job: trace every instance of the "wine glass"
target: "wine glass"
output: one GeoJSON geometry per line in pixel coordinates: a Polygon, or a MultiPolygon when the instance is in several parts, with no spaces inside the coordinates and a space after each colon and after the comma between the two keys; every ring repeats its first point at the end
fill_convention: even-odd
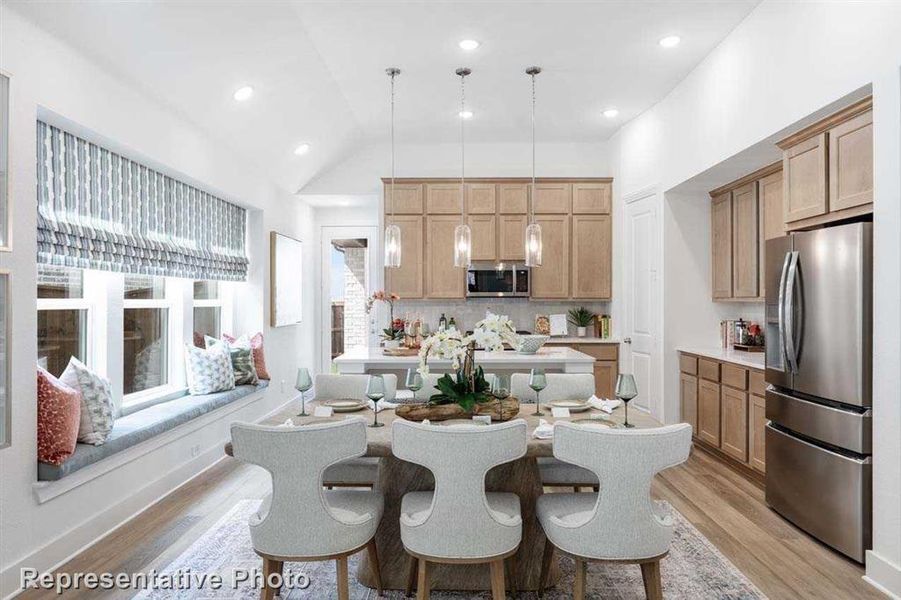
{"type": "Polygon", "coordinates": [[[491,385],[491,393],[493,397],[501,400],[510,396],[510,375],[505,373],[495,375],[491,385]]]}
{"type": "Polygon", "coordinates": [[[298,368],[295,386],[295,389],[301,392],[301,397],[302,405],[301,412],[297,416],[307,416],[305,409],[305,392],[309,390],[313,387],[313,384],[309,369],[305,368],[298,368]]]}
{"type": "Polygon", "coordinates": [[[628,422],[628,402],[638,395],[637,386],[633,374],[619,374],[617,378],[615,389],[615,396],[623,401],[625,406],[625,420],[624,427],[629,428],[635,427],[628,422]]]}
{"type": "Polygon", "coordinates": [[[536,392],[536,409],[534,415],[539,416],[543,414],[540,408],[540,391],[544,389],[547,385],[546,375],[543,369],[531,369],[529,383],[530,388],[536,392]]]}
{"type": "Polygon", "coordinates": [[[416,368],[410,368],[407,370],[405,383],[407,388],[412,391],[415,399],[416,393],[422,388],[424,384],[422,376],[416,368]]]}
{"type": "Polygon", "coordinates": [[[368,426],[375,428],[384,426],[384,423],[379,423],[377,418],[378,412],[378,401],[384,398],[385,394],[385,386],[383,377],[380,375],[370,375],[367,385],[366,392],[366,396],[373,402],[374,422],[368,426]]]}

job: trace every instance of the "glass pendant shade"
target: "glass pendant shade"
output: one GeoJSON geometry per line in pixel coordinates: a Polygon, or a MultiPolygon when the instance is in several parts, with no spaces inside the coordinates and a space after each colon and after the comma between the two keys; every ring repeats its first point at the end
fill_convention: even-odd
{"type": "Polygon", "coordinates": [[[384,259],[385,267],[392,268],[399,268],[401,265],[402,252],[401,233],[399,226],[395,224],[391,224],[386,227],[385,232],[385,238],[384,242],[385,254],[384,259]]]}
{"type": "Polygon", "coordinates": [[[471,255],[472,247],[471,230],[469,226],[465,224],[457,225],[454,231],[454,263],[455,267],[467,268],[471,266],[471,255]]]}
{"type": "Polygon", "coordinates": [[[542,265],[542,238],[541,227],[536,223],[532,223],[526,227],[525,244],[525,265],[529,267],[537,267],[542,265]]]}

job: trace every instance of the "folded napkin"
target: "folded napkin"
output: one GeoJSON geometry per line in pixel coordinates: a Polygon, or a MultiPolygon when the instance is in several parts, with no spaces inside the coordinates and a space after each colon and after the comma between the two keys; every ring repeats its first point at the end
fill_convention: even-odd
{"type": "Polygon", "coordinates": [[[539,423],[533,433],[533,437],[537,439],[553,439],[553,425],[544,419],[539,419],[539,423]]]}
{"type": "Polygon", "coordinates": [[[376,405],[372,400],[367,400],[368,407],[372,410],[376,410],[376,412],[382,412],[382,411],[396,408],[399,404],[383,400],[380,400],[377,405],[377,410],[376,405]]]}
{"type": "Polygon", "coordinates": [[[621,405],[621,401],[617,399],[612,400],[599,398],[593,395],[588,399],[588,403],[594,408],[608,413],[612,413],[614,409],[621,405]]]}

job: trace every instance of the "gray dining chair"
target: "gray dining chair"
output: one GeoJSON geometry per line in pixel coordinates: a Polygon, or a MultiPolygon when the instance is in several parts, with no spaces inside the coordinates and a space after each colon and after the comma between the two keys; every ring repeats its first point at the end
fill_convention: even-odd
{"type": "MultiPolygon", "coordinates": [[[[341,487],[373,487],[378,478],[379,457],[359,457],[330,466],[326,471],[322,481],[327,488],[341,487]]],[[[317,374],[314,383],[314,400],[323,401],[352,398],[366,400],[365,394],[369,376],[365,374],[317,374]]],[[[386,373],[383,377],[385,384],[385,401],[394,401],[397,388],[397,375],[386,373]]]]}
{"type": "Polygon", "coordinates": [[[691,442],[691,426],[686,423],[651,429],[618,430],[558,421],[554,435],[554,456],[561,460],[591,470],[600,480],[601,493],[556,493],[539,496],[537,504],[537,517],[547,537],[542,566],[539,590],[545,587],[555,548],[575,559],[574,599],[581,600],[585,596],[587,561],[604,561],[620,563],[636,563],[640,565],[647,597],[652,600],[661,600],[660,560],[668,553],[674,530],[674,522],[664,504],[650,499],[651,481],[658,472],[682,463],[688,458],[691,442]]]}
{"type": "MultiPolygon", "coordinates": [[[[597,491],[599,483],[595,475],[587,469],[563,462],[551,457],[538,457],[537,461],[542,485],[548,487],[566,487],[578,492],[583,486],[597,491]]],[[[595,379],[593,374],[576,374],[550,373],[547,376],[547,386],[541,393],[542,403],[557,400],[588,400],[595,392],[595,379]]],[[[529,374],[518,373],[511,377],[511,391],[521,402],[526,401],[534,402],[535,392],[529,388],[529,374]]]]}
{"type": "Polygon", "coordinates": [[[409,492],[402,498],[400,524],[402,542],[411,559],[407,593],[409,595],[414,576],[418,571],[417,598],[429,598],[429,563],[490,564],[492,597],[496,600],[505,598],[504,560],[516,553],[522,537],[522,522],[519,497],[511,493],[486,492],[484,488],[485,475],[493,467],[516,460],[525,455],[527,442],[526,423],[522,419],[489,426],[471,425],[453,426],[427,425],[401,420],[394,420],[392,450],[397,458],[425,467],[431,471],[435,480],[435,491],[409,492]]]}
{"type": "MultiPolygon", "coordinates": [[[[338,599],[345,600],[349,597],[347,559],[366,547],[380,596],[381,582],[377,551],[374,537],[383,513],[384,498],[380,492],[368,490],[322,490],[322,475],[329,466],[363,454],[367,448],[365,419],[353,417],[346,420],[295,427],[269,426],[235,423],[231,427],[233,456],[241,461],[263,467],[270,473],[272,490],[249,521],[252,544],[255,552],[264,559],[264,574],[281,573],[285,561],[336,561],[338,599]]],[[[279,591],[265,583],[260,597],[267,599],[275,597],[279,591]]]]}

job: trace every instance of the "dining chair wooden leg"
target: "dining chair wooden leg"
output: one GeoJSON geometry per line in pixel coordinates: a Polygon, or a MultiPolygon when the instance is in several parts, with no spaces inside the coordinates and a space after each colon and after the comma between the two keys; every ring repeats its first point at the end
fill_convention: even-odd
{"type": "Polygon", "coordinates": [[[377,596],[381,597],[383,594],[383,589],[381,577],[381,573],[375,537],[368,543],[367,547],[370,569],[375,580],[377,588],[377,596]]]}
{"type": "Polygon", "coordinates": [[[580,487],[578,486],[573,486],[573,492],[578,493],[580,492],[580,487]]]}
{"type": "Polygon", "coordinates": [[[262,600],[271,600],[277,596],[280,588],[274,586],[270,586],[270,576],[276,573],[281,575],[283,567],[283,562],[267,558],[263,558],[263,576],[264,578],[261,593],[262,600]]]}
{"type": "Polygon", "coordinates": [[[505,600],[506,596],[504,569],[504,560],[495,560],[490,563],[492,598],[494,600],[505,600]]]}
{"type": "Polygon", "coordinates": [[[599,485],[595,485],[593,486],[593,490],[596,494],[597,493],[599,492],[599,485]]]}
{"type": "Polygon", "coordinates": [[[338,600],[349,600],[348,562],[346,556],[336,559],[337,583],[338,600]]]}
{"type": "Polygon", "coordinates": [[[540,575],[538,592],[539,596],[543,594],[544,590],[547,586],[550,567],[552,563],[555,548],[551,541],[546,537],[542,560],[540,575]]]}
{"type": "Polygon", "coordinates": [[[640,564],[646,594],[647,600],[662,600],[662,587],[660,565],[660,560],[640,564]]]}
{"type": "Polygon", "coordinates": [[[573,592],[573,600],[584,600],[586,588],[587,566],[586,561],[577,558],[575,561],[575,574],[573,592]]]}
{"type": "Polygon", "coordinates": [[[518,593],[517,581],[518,577],[516,555],[515,553],[509,557],[506,562],[508,570],[506,580],[509,587],[511,596],[515,598],[518,593]]]}
{"type": "Polygon", "coordinates": [[[428,567],[428,562],[423,559],[418,559],[418,570],[417,593],[417,600],[429,600],[430,594],[430,587],[428,567]]]}
{"type": "Polygon", "coordinates": [[[418,568],[418,560],[415,556],[410,556],[409,566],[405,594],[406,597],[411,597],[416,580],[418,568]]]}

